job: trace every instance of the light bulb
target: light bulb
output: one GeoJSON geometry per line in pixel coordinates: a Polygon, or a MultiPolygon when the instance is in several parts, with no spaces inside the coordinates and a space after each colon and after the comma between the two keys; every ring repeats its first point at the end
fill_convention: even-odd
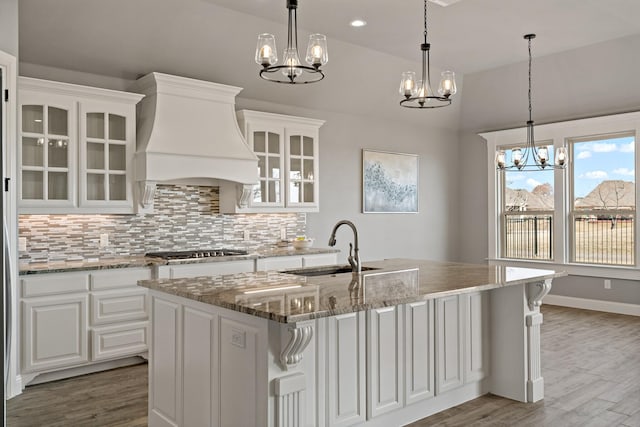
{"type": "Polygon", "coordinates": [[[289,48],[285,49],[284,58],[283,62],[286,67],[282,69],[282,74],[286,77],[293,81],[294,79],[302,74],[302,69],[296,68],[296,67],[300,66],[300,62],[298,56],[296,48],[289,48]]]}
{"type": "Polygon", "coordinates": [[[322,65],[326,64],[328,60],[326,38],[326,36],[321,34],[311,34],[309,38],[309,43],[307,48],[306,55],[305,59],[308,64],[314,66],[312,67],[318,68],[322,65]]]}
{"type": "Polygon", "coordinates": [[[543,167],[545,166],[548,160],[548,156],[549,156],[547,147],[542,147],[538,148],[538,159],[540,163],[543,167]]]}
{"type": "Polygon", "coordinates": [[[522,163],[522,152],[520,147],[515,147],[517,148],[512,149],[512,160],[515,166],[519,169],[520,169],[524,166],[522,163]]]}
{"type": "Polygon", "coordinates": [[[567,160],[567,156],[566,147],[559,147],[556,151],[556,153],[555,164],[559,166],[563,166],[567,160]]]}
{"type": "Polygon", "coordinates": [[[399,91],[400,95],[404,96],[408,98],[415,95],[417,93],[416,86],[415,76],[415,72],[410,71],[406,72],[403,72],[400,86],[399,91]]]}
{"type": "Polygon", "coordinates": [[[440,85],[438,91],[439,94],[447,98],[456,93],[457,91],[455,80],[455,73],[451,71],[443,71],[441,74],[441,80],[440,85]]]}
{"type": "Polygon", "coordinates": [[[265,67],[271,66],[277,62],[277,53],[275,45],[275,39],[273,35],[266,33],[259,35],[256,50],[255,59],[256,63],[265,67]]]}

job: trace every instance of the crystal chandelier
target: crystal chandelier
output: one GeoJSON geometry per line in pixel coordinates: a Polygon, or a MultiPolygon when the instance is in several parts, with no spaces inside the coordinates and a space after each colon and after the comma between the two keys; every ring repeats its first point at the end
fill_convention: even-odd
{"type": "Polygon", "coordinates": [[[536,34],[526,34],[523,39],[528,40],[528,51],[529,55],[528,72],[528,99],[529,119],[526,123],[527,127],[527,139],[525,148],[516,147],[511,150],[511,164],[507,166],[506,161],[506,155],[504,150],[497,150],[495,160],[497,170],[514,169],[522,170],[564,169],[568,157],[567,152],[565,147],[559,147],[555,153],[555,164],[549,164],[549,151],[547,146],[536,147],[534,135],[534,121],[532,120],[531,71],[532,58],[531,51],[531,40],[535,38],[536,34]]]}
{"type": "Polygon", "coordinates": [[[320,67],[328,62],[326,36],[321,34],[311,34],[309,40],[305,60],[309,65],[302,65],[298,53],[297,30],[297,0],[287,0],[286,5],[288,12],[288,37],[282,65],[276,65],[278,60],[274,35],[266,33],[259,35],[255,56],[255,62],[263,67],[260,71],[260,77],[266,80],[278,83],[293,84],[303,84],[316,82],[323,79],[324,75],[320,67]]]}
{"type": "Polygon", "coordinates": [[[416,74],[412,71],[403,72],[399,93],[406,98],[400,101],[401,106],[409,108],[434,108],[446,106],[451,104],[451,95],[455,94],[457,90],[455,80],[455,74],[451,71],[443,71],[437,94],[432,91],[430,81],[430,66],[429,57],[430,45],[427,40],[427,0],[424,0],[424,41],[420,46],[422,53],[422,79],[416,82],[416,74]]]}

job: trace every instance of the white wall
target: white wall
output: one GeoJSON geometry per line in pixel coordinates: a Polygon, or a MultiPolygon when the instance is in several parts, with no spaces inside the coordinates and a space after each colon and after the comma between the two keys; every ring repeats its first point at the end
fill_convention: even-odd
{"type": "MultiPolygon", "coordinates": [[[[316,246],[326,246],[332,229],[338,220],[347,219],[356,223],[359,234],[361,260],[372,260],[396,257],[424,258],[439,260],[448,260],[454,258],[458,251],[456,238],[458,225],[455,221],[458,181],[458,170],[450,168],[450,160],[456,158],[458,138],[456,130],[425,127],[374,117],[315,110],[309,110],[239,98],[236,107],[286,114],[297,115],[327,120],[320,131],[320,212],[307,215],[307,235],[317,239],[316,246]],[[419,214],[361,214],[362,188],[362,148],[386,151],[419,154],[419,214]]],[[[352,241],[351,231],[346,228],[339,230],[337,235],[338,245],[342,252],[340,259],[345,261],[348,251],[348,243],[352,241]]],[[[428,116],[430,111],[420,111],[428,116]]]]}
{"type": "MultiPolygon", "coordinates": [[[[533,45],[533,117],[537,124],[615,113],[640,110],[640,80],[637,76],[637,68],[640,63],[640,36],[627,37],[546,57],[535,57],[535,46],[542,43],[553,43],[540,34],[533,45]]],[[[483,262],[487,256],[487,194],[486,147],[478,132],[523,126],[527,118],[527,60],[516,64],[465,76],[465,89],[462,95],[461,144],[460,149],[467,161],[461,169],[459,201],[460,205],[460,226],[459,259],[468,262],[483,262]]],[[[639,303],[640,285],[638,281],[612,281],[612,290],[605,290],[601,279],[569,277],[554,281],[553,293],[575,297],[639,303]]],[[[522,48],[526,59],[526,43],[523,39],[522,48]]]]}

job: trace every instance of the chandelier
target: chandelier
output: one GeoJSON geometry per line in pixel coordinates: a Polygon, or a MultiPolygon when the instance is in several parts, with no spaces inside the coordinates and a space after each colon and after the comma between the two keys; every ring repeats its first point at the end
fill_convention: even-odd
{"type": "Polygon", "coordinates": [[[497,170],[511,169],[516,168],[522,170],[564,169],[568,157],[567,152],[565,147],[560,147],[556,150],[555,157],[555,164],[549,164],[549,151],[547,146],[536,147],[534,136],[534,122],[532,119],[531,63],[532,65],[531,44],[531,40],[535,38],[536,34],[526,34],[523,39],[528,40],[528,52],[529,56],[528,69],[528,101],[529,119],[526,123],[527,127],[527,139],[525,148],[516,147],[511,150],[511,164],[506,166],[506,155],[504,150],[497,150],[495,160],[497,170]],[[528,162],[533,161],[533,163],[528,162]]]}
{"type": "Polygon", "coordinates": [[[321,80],[325,77],[320,67],[328,62],[326,36],[321,34],[310,34],[305,60],[309,65],[302,65],[299,58],[297,35],[297,0],[287,0],[286,5],[288,12],[288,37],[282,65],[276,65],[278,60],[274,35],[266,33],[259,35],[255,56],[255,62],[263,67],[260,71],[260,77],[266,80],[278,83],[293,84],[304,84],[316,82],[321,80]]]}
{"type": "Polygon", "coordinates": [[[399,93],[406,98],[400,101],[401,106],[409,108],[436,108],[446,106],[451,104],[451,95],[456,94],[455,74],[451,71],[443,71],[437,94],[432,91],[430,81],[430,66],[429,57],[430,45],[427,40],[427,0],[424,0],[424,41],[420,46],[422,53],[422,79],[416,82],[416,74],[412,71],[403,72],[399,93]]]}

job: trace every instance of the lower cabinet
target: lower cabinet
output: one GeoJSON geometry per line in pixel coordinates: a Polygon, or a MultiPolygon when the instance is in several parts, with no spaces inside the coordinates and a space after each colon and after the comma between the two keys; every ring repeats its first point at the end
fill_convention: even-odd
{"type": "Polygon", "coordinates": [[[30,372],[60,368],[86,363],[88,359],[87,332],[88,328],[87,316],[88,294],[69,294],[61,296],[53,296],[25,299],[22,303],[22,341],[23,345],[22,370],[26,372],[30,372]]]}
{"type": "Polygon", "coordinates": [[[326,328],[326,376],[327,426],[346,426],[362,423],[414,404],[435,398],[447,400],[447,393],[467,384],[481,381],[487,374],[488,352],[488,301],[486,293],[473,293],[368,310],[364,312],[341,314],[321,320],[326,328]]]}
{"type": "Polygon", "coordinates": [[[39,274],[21,277],[22,343],[22,370],[27,382],[42,373],[90,365],[94,362],[100,362],[138,355],[145,355],[148,347],[148,291],[137,286],[137,281],[151,278],[151,270],[146,267],[109,270],[39,274]]]}

